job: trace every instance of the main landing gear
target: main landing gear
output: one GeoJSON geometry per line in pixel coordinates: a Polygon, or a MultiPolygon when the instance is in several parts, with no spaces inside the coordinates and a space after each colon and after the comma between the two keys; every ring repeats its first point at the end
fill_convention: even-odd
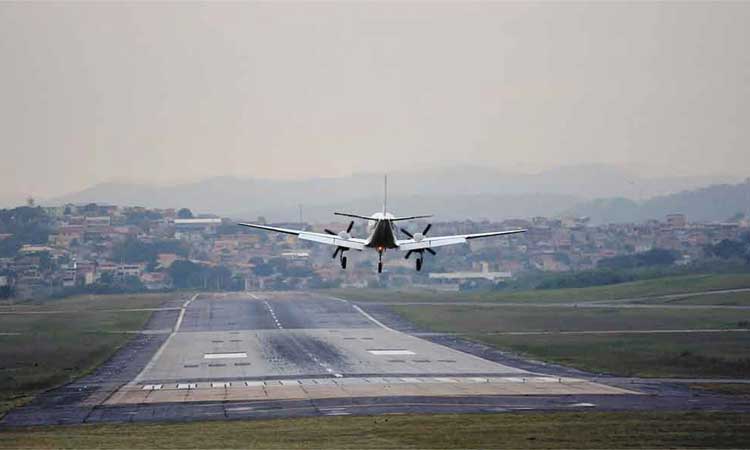
{"type": "Polygon", "coordinates": [[[344,247],[337,247],[333,254],[333,258],[335,258],[339,255],[340,262],[342,269],[346,269],[347,263],[347,258],[345,255],[345,253],[348,249],[344,247]]]}
{"type": "MultiPolygon", "coordinates": [[[[344,240],[347,240],[351,238],[351,231],[354,225],[354,221],[351,221],[348,226],[346,230],[339,233],[336,233],[331,230],[327,229],[324,230],[326,233],[335,236],[337,236],[344,240]]],[[[347,263],[347,257],[345,256],[345,252],[350,249],[346,247],[337,247],[332,256],[334,259],[339,255],[340,262],[342,269],[346,269],[347,263]]]]}
{"type": "MultiPolygon", "coordinates": [[[[410,250],[405,254],[405,259],[409,259],[412,253],[416,253],[417,257],[416,262],[416,271],[420,271],[423,265],[424,253],[426,251],[432,255],[436,255],[435,251],[428,246],[424,248],[414,250],[410,250]]],[[[407,230],[403,228],[400,229],[404,234],[411,238],[418,243],[424,241],[427,234],[431,228],[432,224],[428,224],[421,233],[417,233],[413,234],[407,230]]]]}

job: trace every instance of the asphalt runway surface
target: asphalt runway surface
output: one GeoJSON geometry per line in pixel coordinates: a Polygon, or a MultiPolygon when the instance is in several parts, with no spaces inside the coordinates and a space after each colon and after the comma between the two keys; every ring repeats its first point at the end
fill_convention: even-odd
{"type": "Polygon", "coordinates": [[[93,374],[38,396],[31,404],[7,413],[0,426],[14,426],[95,422],[165,421],[237,418],[297,417],[327,415],[459,412],[500,412],[530,410],[750,410],[750,403],[741,399],[710,394],[697,395],[679,383],[666,381],[600,377],[563,367],[528,361],[452,335],[414,336],[415,326],[394,315],[383,305],[354,304],[344,300],[303,292],[204,294],[185,302],[175,301],[156,308],[146,328],[93,374]]]}

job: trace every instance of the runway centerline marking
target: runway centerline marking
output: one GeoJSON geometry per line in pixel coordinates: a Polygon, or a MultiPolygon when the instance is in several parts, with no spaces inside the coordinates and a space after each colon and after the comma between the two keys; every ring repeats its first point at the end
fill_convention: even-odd
{"type": "Polygon", "coordinates": [[[263,302],[273,319],[275,324],[278,329],[283,329],[283,327],[280,322],[273,309],[268,301],[264,300],[263,302]]]}

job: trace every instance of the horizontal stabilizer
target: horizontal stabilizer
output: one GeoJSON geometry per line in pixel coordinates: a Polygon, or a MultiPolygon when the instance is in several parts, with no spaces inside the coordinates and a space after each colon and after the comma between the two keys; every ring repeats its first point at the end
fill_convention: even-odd
{"type": "Polygon", "coordinates": [[[397,217],[390,219],[390,220],[394,222],[397,221],[402,221],[419,219],[428,218],[432,217],[432,215],[416,215],[412,216],[409,216],[397,217]]]}
{"type": "Polygon", "coordinates": [[[372,217],[354,214],[337,212],[334,212],[334,215],[343,216],[352,218],[356,218],[364,220],[373,221],[377,221],[378,219],[372,217]]]}

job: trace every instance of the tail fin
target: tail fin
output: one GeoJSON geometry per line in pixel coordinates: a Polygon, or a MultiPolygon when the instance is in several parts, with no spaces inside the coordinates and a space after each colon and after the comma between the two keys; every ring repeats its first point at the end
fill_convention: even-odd
{"type": "Polygon", "coordinates": [[[384,177],[384,194],[383,213],[384,217],[387,211],[387,197],[388,193],[387,184],[387,174],[385,174],[384,177]]]}

